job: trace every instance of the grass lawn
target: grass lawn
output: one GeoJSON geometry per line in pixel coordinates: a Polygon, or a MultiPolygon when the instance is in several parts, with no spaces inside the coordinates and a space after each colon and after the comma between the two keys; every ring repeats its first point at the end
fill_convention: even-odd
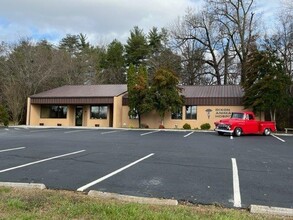
{"type": "Polygon", "coordinates": [[[93,198],[81,193],[66,191],[43,190],[19,189],[0,187],[0,219],[104,219],[133,219],[137,220],[142,219],[185,219],[217,219],[221,220],[230,219],[279,219],[276,217],[264,216],[251,214],[246,210],[239,210],[229,209],[213,206],[200,206],[190,205],[166,206],[144,205],[120,202],[111,200],[104,200],[93,198]]]}

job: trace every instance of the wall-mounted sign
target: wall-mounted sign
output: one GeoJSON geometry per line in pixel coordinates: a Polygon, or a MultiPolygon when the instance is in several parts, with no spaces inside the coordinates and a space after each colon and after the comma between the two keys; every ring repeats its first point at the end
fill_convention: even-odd
{"type": "Polygon", "coordinates": [[[207,109],[204,111],[206,111],[208,118],[209,120],[210,118],[211,112],[214,110],[211,109],[207,109]]]}
{"type": "Polygon", "coordinates": [[[231,114],[231,109],[227,108],[218,108],[214,111],[216,111],[215,116],[217,118],[230,118],[231,114]]]}

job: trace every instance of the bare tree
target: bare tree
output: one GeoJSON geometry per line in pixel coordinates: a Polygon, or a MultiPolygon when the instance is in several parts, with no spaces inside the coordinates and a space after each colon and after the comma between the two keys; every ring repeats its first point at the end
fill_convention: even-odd
{"type": "Polygon", "coordinates": [[[238,58],[240,63],[241,81],[243,83],[246,77],[246,66],[248,55],[251,49],[251,45],[255,42],[257,37],[256,28],[255,14],[253,11],[254,4],[254,0],[206,0],[207,5],[208,3],[210,13],[214,15],[218,23],[222,24],[224,28],[223,31],[227,37],[230,40],[234,50],[238,58]]]}
{"type": "Polygon", "coordinates": [[[284,69],[289,76],[293,79],[293,3],[290,1],[282,1],[283,3],[282,7],[279,11],[277,15],[276,29],[273,35],[268,36],[265,36],[265,43],[264,45],[267,50],[271,51],[279,56],[284,62],[284,69]]]}
{"type": "Polygon", "coordinates": [[[17,124],[24,121],[26,103],[27,97],[38,92],[46,90],[59,85],[60,81],[57,79],[53,80],[56,76],[57,71],[56,70],[61,62],[57,52],[49,45],[42,44],[38,45],[33,44],[30,40],[25,39],[14,45],[6,45],[0,61],[1,87],[3,98],[8,108],[14,123],[17,124]]]}
{"type": "Polygon", "coordinates": [[[284,62],[284,68],[286,72],[289,76],[293,77],[292,69],[293,55],[293,40],[292,36],[293,32],[293,24],[291,23],[291,19],[285,18],[284,17],[285,20],[281,19],[279,20],[277,29],[277,33],[272,35],[273,36],[266,36],[265,39],[265,43],[264,45],[266,49],[273,52],[279,56],[284,62]]]}
{"type": "Polygon", "coordinates": [[[293,15],[293,2],[290,0],[281,0],[282,12],[284,12],[284,13],[293,15]]]}
{"type": "Polygon", "coordinates": [[[181,54],[182,58],[181,59],[182,65],[181,78],[182,84],[187,85],[196,85],[209,84],[209,82],[206,82],[205,78],[204,57],[204,50],[198,44],[196,40],[189,40],[180,45],[179,49],[181,50],[181,54]]]}
{"type": "Polygon", "coordinates": [[[210,78],[210,83],[215,83],[219,85],[226,84],[228,80],[230,57],[230,39],[227,39],[223,32],[223,25],[216,20],[214,14],[210,13],[206,9],[199,13],[195,13],[191,10],[189,10],[183,20],[178,22],[172,31],[173,36],[176,40],[178,45],[185,53],[188,51],[190,55],[189,56],[191,59],[187,62],[190,62],[189,66],[191,66],[194,61],[194,57],[190,56],[192,51],[193,55],[197,54],[198,56],[201,51],[202,60],[198,60],[198,65],[202,65],[203,62],[205,65],[204,69],[207,70],[203,73],[198,71],[199,77],[200,75],[204,78],[210,78]],[[192,49],[193,51],[189,50],[192,49]]]}

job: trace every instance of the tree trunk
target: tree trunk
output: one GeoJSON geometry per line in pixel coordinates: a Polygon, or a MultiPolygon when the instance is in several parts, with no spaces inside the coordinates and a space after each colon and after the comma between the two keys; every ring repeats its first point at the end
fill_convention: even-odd
{"type": "Polygon", "coordinates": [[[276,110],[275,109],[271,109],[270,112],[271,121],[276,121],[276,110]]]}
{"type": "Polygon", "coordinates": [[[141,115],[142,114],[138,113],[138,125],[139,123],[138,127],[141,128],[141,115]]]}
{"type": "Polygon", "coordinates": [[[161,126],[162,124],[164,127],[164,114],[162,115],[160,115],[161,122],[161,126]]]}

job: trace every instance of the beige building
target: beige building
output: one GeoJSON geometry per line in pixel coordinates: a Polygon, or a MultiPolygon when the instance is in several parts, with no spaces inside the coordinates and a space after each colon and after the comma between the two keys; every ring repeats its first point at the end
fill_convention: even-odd
{"type": "MultiPolygon", "coordinates": [[[[27,125],[42,126],[78,126],[93,127],[134,128],[138,127],[138,118],[129,118],[128,113],[129,109],[127,105],[128,102],[126,85],[80,85],[78,86],[64,86],[34,95],[28,98],[27,125]]],[[[192,129],[198,128],[205,123],[209,123],[214,128],[214,122],[223,118],[230,117],[231,112],[244,110],[241,101],[243,94],[241,87],[236,85],[230,85],[226,86],[182,86],[182,94],[185,98],[185,104],[179,112],[166,112],[163,123],[165,128],[182,128],[185,123],[190,124],[192,129]]],[[[150,128],[160,128],[161,120],[157,113],[154,111],[142,116],[142,124],[146,125],[150,128]]]]}

